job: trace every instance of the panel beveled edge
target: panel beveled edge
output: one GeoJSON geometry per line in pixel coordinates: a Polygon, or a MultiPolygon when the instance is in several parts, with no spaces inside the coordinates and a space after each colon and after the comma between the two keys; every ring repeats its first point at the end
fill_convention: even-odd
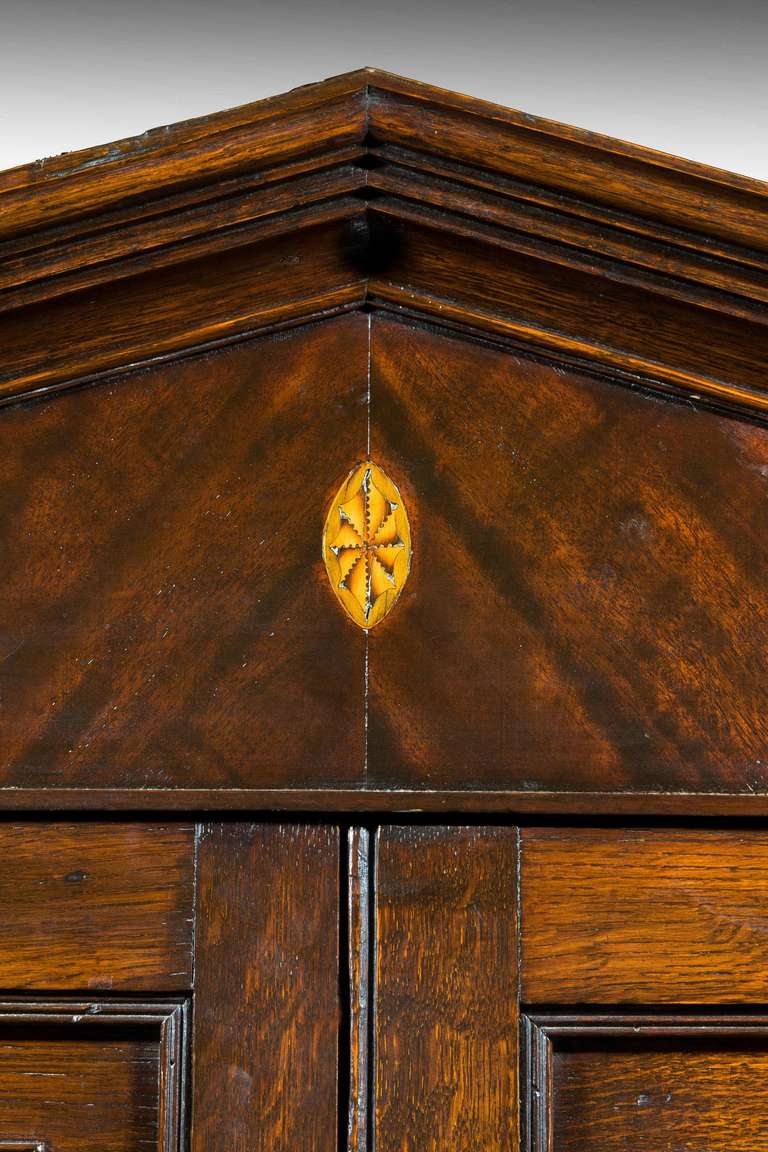
{"type": "Polygon", "coordinates": [[[558,1040],[590,1042],[601,1038],[638,1040],[663,1039],[724,1039],[764,1037],[768,1046],[768,1013],[743,1015],[728,1013],[704,1015],[697,1011],[670,1013],[628,1011],[569,1013],[541,1013],[521,1011],[520,1024],[520,1046],[521,1152],[551,1152],[553,1145],[553,1056],[558,1040]]]}
{"type": "MultiPolygon", "coordinates": [[[[170,998],[159,1001],[125,1000],[101,997],[83,1001],[27,998],[0,1000],[0,1029],[7,1024],[15,1026],[51,1024],[76,1028],[80,1025],[99,1028],[108,1027],[140,1028],[156,1025],[159,1053],[158,1105],[158,1139],[157,1152],[181,1152],[185,1135],[186,1080],[189,1055],[189,998],[170,998]]],[[[20,1152],[45,1152],[48,1144],[34,1138],[0,1143],[0,1150],[20,1152]]]]}

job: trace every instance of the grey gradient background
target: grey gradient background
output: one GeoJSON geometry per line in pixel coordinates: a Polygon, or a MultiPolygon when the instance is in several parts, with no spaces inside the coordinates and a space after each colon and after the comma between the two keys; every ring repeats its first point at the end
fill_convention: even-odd
{"type": "Polygon", "coordinates": [[[363,65],[377,66],[534,113],[768,180],[768,0],[646,0],[632,4],[624,0],[425,0],[218,0],[136,0],[0,0],[0,168],[138,133],[144,129],[247,102],[363,65]]]}

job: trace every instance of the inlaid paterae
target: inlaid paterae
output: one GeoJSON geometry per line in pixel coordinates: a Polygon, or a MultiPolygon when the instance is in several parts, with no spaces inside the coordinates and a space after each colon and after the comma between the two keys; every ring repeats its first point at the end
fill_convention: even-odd
{"type": "Polygon", "coordinates": [[[331,586],[344,609],[355,623],[367,630],[379,623],[394,607],[409,575],[412,550],[409,520],[398,488],[374,462],[367,460],[352,470],[339,489],[328,511],[323,536],[323,555],[331,586]]]}

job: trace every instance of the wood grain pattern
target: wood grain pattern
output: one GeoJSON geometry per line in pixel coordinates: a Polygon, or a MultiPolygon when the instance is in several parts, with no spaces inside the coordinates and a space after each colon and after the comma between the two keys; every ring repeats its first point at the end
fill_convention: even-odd
{"type": "Polygon", "coordinates": [[[369,124],[374,139],[401,146],[413,147],[542,186],[560,188],[579,197],[653,217],[675,225],[766,248],[764,225],[768,189],[764,182],[710,168],[624,142],[388,74],[373,72],[370,76],[369,124]]]}
{"type": "Polygon", "coordinates": [[[768,391],[765,384],[768,189],[762,185],[366,69],[250,107],[0,176],[0,305],[0,547],[7,575],[0,615],[0,806],[303,808],[696,813],[768,811],[764,633],[768,624],[766,504],[768,391]],[[365,644],[329,607],[318,558],[318,523],[343,477],[365,457],[370,415],[373,457],[397,480],[414,526],[413,576],[394,613],[365,644]],[[412,316],[434,319],[457,338],[418,326],[412,316]],[[144,374],[114,372],[160,359],[144,374]],[[470,339],[493,332],[494,346],[470,339]]]}
{"type": "Polygon", "coordinates": [[[347,259],[348,230],[360,212],[358,203],[343,203],[312,214],[304,231],[283,222],[251,244],[242,235],[239,247],[229,237],[209,254],[185,253],[184,260],[149,268],[139,259],[98,286],[98,306],[93,303],[93,289],[76,285],[77,290],[53,299],[0,313],[0,338],[5,353],[0,371],[0,402],[24,394],[44,393],[89,376],[232,339],[258,330],[357,305],[365,298],[360,274],[347,259]],[[70,341],[71,331],[78,331],[78,341],[70,341]]]}
{"type": "Polygon", "coordinates": [[[190,825],[18,823],[0,823],[0,986],[6,989],[76,990],[97,989],[160,991],[183,990],[191,987],[194,833],[190,825]]]}
{"type": "Polygon", "coordinates": [[[88,375],[366,302],[397,309],[405,305],[448,323],[498,332],[561,355],[598,361],[656,388],[692,395],[716,406],[768,413],[768,396],[761,371],[768,279],[766,185],[367,69],[259,103],[0,175],[0,339],[4,349],[0,398],[59,387],[88,375]]]}
{"type": "Polygon", "coordinates": [[[168,1021],[182,1013],[182,1005],[94,1003],[43,1003],[25,1002],[0,1004],[0,1147],[10,1152],[79,1152],[91,1148],[106,1152],[135,1152],[139,1148],[165,1152],[178,1152],[181,1145],[179,1108],[183,1099],[182,1049],[174,1051],[175,1064],[170,1063],[164,1036],[168,1021]],[[174,1105],[169,1113],[166,1103],[172,1099],[174,1105]],[[159,1086],[169,1100],[161,1100],[159,1086]]]}
{"type": "Polygon", "coordinates": [[[657,401],[585,375],[560,370],[471,342],[377,318],[373,324],[371,454],[390,475],[396,475],[413,524],[413,571],[395,613],[370,635],[368,784],[373,788],[477,789],[506,787],[519,792],[764,792],[768,718],[764,705],[768,613],[766,509],[768,434],[763,428],[657,401]]]}
{"type": "Polygon", "coordinates": [[[632,1147],[644,1152],[699,1152],[703,1148],[751,1152],[768,1148],[768,1095],[764,1086],[768,1062],[768,1037],[765,1018],[649,1017],[549,1019],[539,1022],[546,1039],[546,1118],[529,1147],[531,1152],[544,1152],[553,1146],[560,1152],[604,1152],[632,1147]]]}
{"type": "Polygon", "coordinates": [[[413,1149],[425,1152],[513,1152],[517,1147],[517,991],[515,905],[516,834],[513,828],[385,827],[378,832],[376,853],[375,1144],[379,1152],[413,1149]]]}
{"type": "Polygon", "coordinates": [[[521,883],[521,933],[522,995],[530,1003],[763,1003],[768,997],[768,836],[759,831],[678,831],[667,829],[525,829],[522,834],[521,883]]]}
{"type": "Polygon", "coordinates": [[[390,307],[410,307],[448,324],[454,322],[489,329],[553,352],[568,354],[656,382],[655,387],[707,399],[723,407],[743,405],[767,415],[768,405],[758,354],[767,337],[765,302],[750,307],[699,286],[686,289],[660,276],[638,276],[612,261],[602,261],[590,253],[564,251],[562,245],[533,244],[474,221],[464,223],[438,212],[407,211],[386,201],[372,208],[372,227],[382,219],[380,246],[393,254],[383,271],[371,276],[368,287],[373,300],[390,307]]]}
{"type": "Polygon", "coordinates": [[[245,1147],[255,1152],[338,1151],[338,1043],[339,1023],[339,830],[324,825],[256,825],[233,823],[204,825],[199,846],[194,1045],[192,1152],[226,1152],[245,1147]]]}
{"type": "Polygon", "coordinates": [[[291,814],[297,819],[310,814],[440,814],[448,820],[462,813],[477,816],[515,818],[610,815],[636,818],[648,815],[681,818],[715,817],[721,820],[762,817],[768,813],[768,792],[742,793],[558,791],[527,792],[514,789],[460,788],[445,790],[387,788],[370,788],[358,786],[351,788],[328,787],[242,788],[236,787],[145,789],[99,789],[77,788],[57,790],[36,789],[0,790],[0,810],[10,812],[106,812],[152,812],[227,811],[245,813],[257,811],[291,814]]]}
{"type": "Polygon", "coordinates": [[[760,181],[719,170],[366,67],[290,93],[106,145],[23,166],[0,174],[0,192],[6,231],[11,234],[91,211],[103,212],[121,200],[151,199],[178,186],[187,187],[280,159],[350,143],[363,145],[368,131],[374,143],[417,148],[545,187],[561,186],[584,202],[593,199],[615,208],[631,207],[645,218],[652,212],[674,225],[766,247],[764,232],[766,185],[760,181]]]}
{"type": "Polygon", "coordinates": [[[0,606],[0,643],[3,655],[0,709],[0,785],[161,788],[199,783],[225,785],[357,782],[363,765],[363,634],[346,621],[328,588],[321,555],[322,522],[332,493],[355,460],[366,435],[367,320],[350,316],[325,325],[243,346],[0,414],[0,550],[12,560],[0,606]]]}
{"type": "Polygon", "coordinates": [[[361,141],[365,133],[364,76],[354,72],[288,94],[148,132],[138,136],[24,165],[0,174],[0,201],[3,219],[2,234],[14,235],[95,212],[101,213],[121,203],[139,207],[172,190],[199,186],[214,177],[219,179],[281,160],[361,141]]]}

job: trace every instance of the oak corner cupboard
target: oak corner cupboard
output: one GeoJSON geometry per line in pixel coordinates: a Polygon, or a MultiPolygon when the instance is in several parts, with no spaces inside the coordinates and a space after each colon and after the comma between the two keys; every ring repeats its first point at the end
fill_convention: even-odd
{"type": "Polygon", "coordinates": [[[366,69],[232,111],[0,174],[0,1150],[39,1152],[768,1152],[768,185],[366,69]]]}

